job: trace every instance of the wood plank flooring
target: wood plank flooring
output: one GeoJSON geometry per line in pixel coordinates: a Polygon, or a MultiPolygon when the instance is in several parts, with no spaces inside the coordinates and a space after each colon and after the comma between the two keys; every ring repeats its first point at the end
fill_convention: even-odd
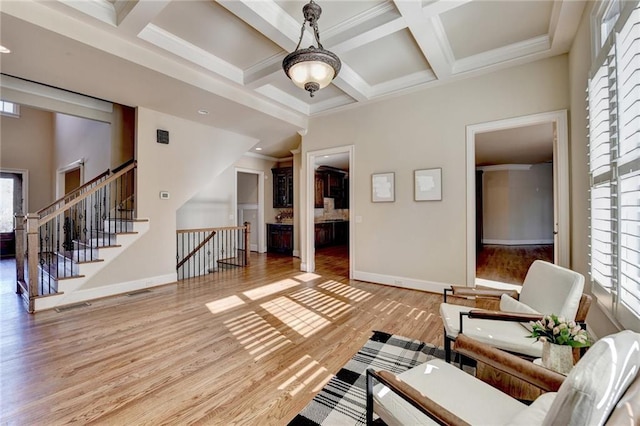
{"type": "Polygon", "coordinates": [[[69,423],[123,425],[147,424],[282,425],[294,417],[329,379],[367,340],[373,330],[381,330],[442,345],[442,326],[438,311],[441,295],[347,280],[346,258],[318,252],[316,274],[300,273],[299,259],[271,254],[252,254],[250,267],[225,270],[199,279],[157,288],[147,293],[102,299],[86,307],[61,312],[49,311],[31,315],[25,313],[7,278],[13,274],[2,269],[2,290],[0,294],[0,424],[53,425],[69,423]]]}
{"type": "Polygon", "coordinates": [[[517,246],[485,245],[483,249],[477,254],[476,269],[476,277],[489,280],[513,284],[522,284],[530,265],[535,260],[539,259],[553,262],[553,245],[525,245],[517,246]]]}

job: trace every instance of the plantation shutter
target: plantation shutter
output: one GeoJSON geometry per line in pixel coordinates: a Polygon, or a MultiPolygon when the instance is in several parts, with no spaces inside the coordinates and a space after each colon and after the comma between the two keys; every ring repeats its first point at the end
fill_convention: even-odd
{"type": "MultiPolygon", "coordinates": [[[[602,46],[592,69],[592,76],[588,84],[589,168],[590,178],[590,269],[593,293],[624,327],[640,331],[640,7],[635,3],[620,3],[624,6],[615,25],[602,46]]],[[[606,21],[607,28],[611,28],[611,22],[606,21]]]]}
{"type": "Polygon", "coordinates": [[[640,9],[636,7],[617,36],[616,54],[619,143],[617,165],[619,180],[620,213],[619,222],[619,269],[620,295],[619,318],[624,326],[628,309],[635,316],[640,317],[640,117],[640,9]]]}

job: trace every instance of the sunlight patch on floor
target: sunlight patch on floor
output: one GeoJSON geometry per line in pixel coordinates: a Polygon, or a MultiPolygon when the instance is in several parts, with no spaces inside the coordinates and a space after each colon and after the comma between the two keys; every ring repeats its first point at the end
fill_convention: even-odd
{"type": "Polygon", "coordinates": [[[228,297],[207,303],[204,305],[212,312],[210,313],[216,314],[245,304],[245,302],[237,296],[233,295],[228,297]]]}
{"type": "Polygon", "coordinates": [[[256,355],[255,360],[258,360],[278,350],[286,345],[292,342],[264,319],[252,310],[251,312],[239,316],[224,322],[225,325],[244,348],[252,355],[256,355]]]}
{"type": "Polygon", "coordinates": [[[346,298],[355,301],[360,301],[365,300],[371,297],[371,294],[363,290],[358,289],[338,282],[333,280],[331,280],[321,284],[318,287],[346,298]]]}
{"type": "Polygon", "coordinates": [[[247,297],[252,300],[257,300],[291,288],[300,285],[300,282],[289,278],[270,284],[259,287],[258,288],[246,291],[243,294],[247,297]]]}
{"type": "Polygon", "coordinates": [[[295,279],[302,282],[309,282],[316,279],[321,278],[321,276],[317,274],[308,272],[308,273],[299,274],[293,278],[295,279]]]}
{"type": "Polygon", "coordinates": [[[304,337],[308,337],[330,324],[330,321],[297,303],[285,297],[278,298],[259,305],[264,309],[283,323],[304,337]]]}
{"type": "Polygon", "coordinates": [[[347,311],[353,309],[353,307],[333,297],[311,288],[304,288],[287,296],[303,304],[324,315],[335,318],[347,311]]]}

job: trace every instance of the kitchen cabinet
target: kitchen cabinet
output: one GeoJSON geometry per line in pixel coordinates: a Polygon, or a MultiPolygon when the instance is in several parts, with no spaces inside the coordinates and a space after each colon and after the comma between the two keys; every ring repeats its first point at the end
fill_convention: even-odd
{"type": "Polygon", "coordinates": [[[322,247],[326,246],[347,244],[349,241],[349,222],[342,220],[334,220],[315,223],[315,247],[322,247]]]}
{"type": "Polygon", "coordinates": [[[343,209],[348,208],[348,176],[346,172],[336,169],[330,169],[325,166],[321,166],[315,173],[315,189],[314,206],[321,209],[324,205],[324,198],[334,198],[334,207],[337,209],[343,209]]]}
{"type": "Polygon", "coordinates": [[[293,167],[286,167],[284,168],[276,168],[272,169],[273,179],[273,208],[292,208],[294,195],[293,184],[293,167]]]}
{"type": "Polygon", "coordinates": [[[267,224],[267,252],[286,254],[291,255],[293,251],[293,225],[289,224],[267,224]]]}

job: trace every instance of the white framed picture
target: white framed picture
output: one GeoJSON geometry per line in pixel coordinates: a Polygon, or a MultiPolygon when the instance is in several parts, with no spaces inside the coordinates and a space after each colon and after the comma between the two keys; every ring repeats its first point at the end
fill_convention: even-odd
{"type": "Polygon", "coordinates": [[[442,168],[434,168],[432,169],[414,170],[414,201],[437,201],[442,200],[442,168]]]}
{"type": "Polygon", "coordinates": [[[395,202],[394,173],[390,172],[388,173],[378,173],[372,174],[372,202],[395,202]]]}

